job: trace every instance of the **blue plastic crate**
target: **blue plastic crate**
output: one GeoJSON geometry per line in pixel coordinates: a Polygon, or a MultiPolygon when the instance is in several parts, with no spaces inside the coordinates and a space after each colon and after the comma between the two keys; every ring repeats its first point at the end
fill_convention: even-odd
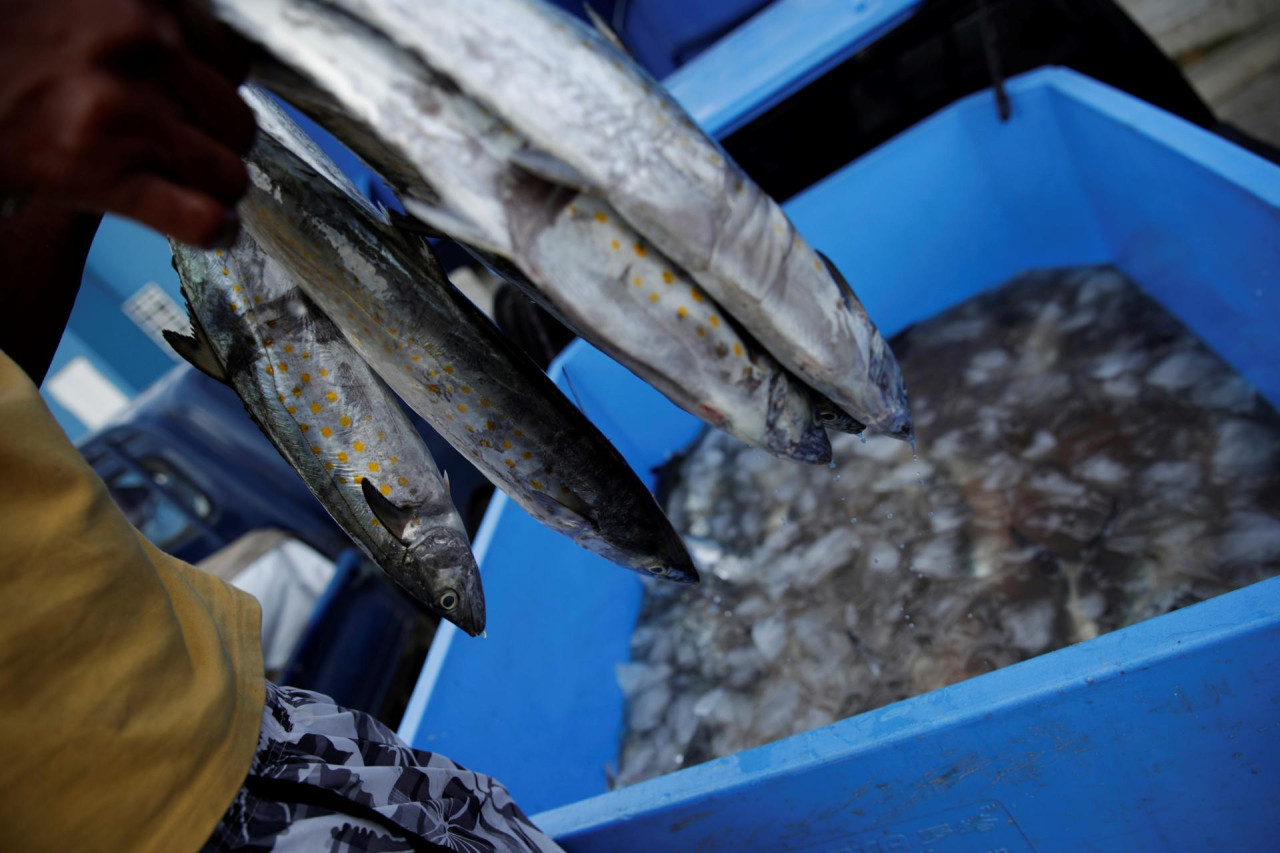
{"type": "MultiPolygon", "coordinates": [[[[625,659],[642,596],[639,580],[544,529],[502,497],[492,506],[476,543],[485,579],[491,628],[488,640],[469,640],[446,626],[436,640],[400,730],[411,742],[497,776],[544,827],[572,850],[768,850],[921,851],[1203,849],[1275,849],[1280,815],[1280,580],[1265,582],[1115,633],[793,737],[607,794],[604,765],[616,761],[624,708],[613,665],[625,659]]],[[[1113,263],[1183,320],[1277,405],[1280,400],[1280,170],[1211,134],[1074,72],[1047,68],[1009,81],[1013,119],[1000,123],[989,91],[960,101],[793,199],[785,207],[807,237],[841,266],[886,335],[1036,266],[1113,263]]],[[[568,370],[585,409],[643,477],[696,435],[700,425],[620,367],[579,341],[558,361],[557,376],[568,370]]],[[[761,90],[766,99],[790,86],[783,74],[761,90]]],[[[707,98],[691,98],[695,116],[716,115],[707,98]]],[[[712,50],[707,62],[731,61],[712,50]]]]}

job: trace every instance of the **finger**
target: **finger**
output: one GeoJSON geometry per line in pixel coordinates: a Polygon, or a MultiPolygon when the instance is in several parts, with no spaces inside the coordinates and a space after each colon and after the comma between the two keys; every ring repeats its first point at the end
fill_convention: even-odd
{"type": "Polygon", "coordinates": [[[156,137],[164,142],[166,164],[160,171],[174,181],[205,193],[231,205],[242,196],[247,188],[249,179],[247,169],[238,155],[200,130],[182,122],[166,121],[156,137]]]}
{"type": "Polygon", "coordinates": [[[77,185],[92,189],[109,187],[124,171],[122,163],[131,167],[139,162],[139,141],[156,135],[151,131],[163,121],[180,121],[181,112],[171,99],[145,87],[131,86],[113,75],[99,72],[70,76],[44,99],[42,111],[30,118],[31,126],[46,128],[42,145],[31,139],[21,154],[25,170],[36,184],[55,191],[77,185]]]}
{"type": "Polygon", "coordinates": [[[253,113],[239,96],[234,85],[212,67],[184,52],[177,52],[171,55],[164,85],[184,107],[191,123],[238,154],[247,153],[252,144],[256,128],[253,113]]]}
{"type": "Polygon", "coordinates": [[[102,177],[94,184],[107,189],[121,176],[143,173],[156,174],[211,196],[227,204],[235,203],[247,188],[248,174],[239,156],[219,141],[156,106],[156,98],[144,91],[132,91],[120,102],[108,121],[101,123],[96,132],[96,147],[73,166],[72,171],[82,175],[89,169],[102,177]]]}
{"type": "Polygon", "coordinates": [[[190,0],[178,0],[173,5],[173,12],[192,51],[231,83],[237,85],[247,78],[252,58],[252,47],[214,17],[205,9],[190,0]]]}
{"type": "Polygon", "coordinates": [[[88,206],[130,218],[181,241],[207,247],[230,245],[238,230],[240,222],[231,208],[206,194],[181,186],[156,175],[140,174],[127,177],[110,190],[84,200],[88,206]]]}

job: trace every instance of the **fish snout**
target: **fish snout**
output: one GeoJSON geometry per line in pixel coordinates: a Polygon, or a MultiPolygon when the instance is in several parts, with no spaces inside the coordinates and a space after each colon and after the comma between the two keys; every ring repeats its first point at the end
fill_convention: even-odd
{"type": "Polygon", "coordinates": [[[486,624],[486,611],[483,596],[470,596],[456,608],[454,613],[444,614],[447,619],[469,635],[474,637],[484,633],[486,624]]]}

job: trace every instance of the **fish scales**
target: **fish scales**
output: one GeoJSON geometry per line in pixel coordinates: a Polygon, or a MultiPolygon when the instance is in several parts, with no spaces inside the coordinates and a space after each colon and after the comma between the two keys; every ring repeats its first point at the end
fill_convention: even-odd
{"type": "Polygon", "coordinates": [[[873,430],[909,438],[911,425],[905,387],[895,358],[851,289],[802,238],[786,216],[641,68],[595,32],[564,12],[538,0],[334,0],[393,39],[489,108],[533,145],[524,164],[538,171],[538,161],[554,176],[576,175],[581,187],[598,191],[641,233],[687,271],[780,362],[873,430]]]}
{"type": "Polygon", "coordinates": [[[484,631],[484,604],[478,571],[462,523],[434,460],[392,393],[342,337],[341,333],[300,291],[285,269],[270,259],[246,233],[229,251],[203,251],[172,242],[175,262],[196,330],[195,338],[171,337],[178,350],[234,388],[252,417],[337,522],[375,563],[420,600],[473,635],[484,631]],[[402,529],[394,528],[402,513],[408,524],[402,529]]]}
{"type": "Polygon", "coordinates": [[[248,28],[283,62],[293,63],[293,72],[266,71],[273,85],[381,169],[405,196],[406,207],[428,223],[491,254],[514,258],[529,280],[513,279],[583,336],[643,377],[685,410],[749,443],[790,459],[821,463],[830,459],[825,433],[815,422],[807,391],[736,328],[708,296],[692,288],[679,268],[650,245],[645,256],[599,251],[601,230],[565,212],[571,209],[590,210],[607,224],[611,243],[632,248],[642,240],[604,201],[583,194],[578,200],[513,166],[509,158],[523,144],[509,129],[403,51],[337,11],[303,0],[271,0],[259,3],[225,0],[219,5],[229,20],[248,28]],[[629,292],[621,299],[611,285],[616,279],[616,255],[630,257],[640,277],[654,281],[679,276],[679,288],[692,294],[685,309],[648,290],[639,301],[629,292]],[[347,88],[347,76],[353,63],[368,82],[357,94],[347,88]]]}
{"type": "Polygon", "coordinates": [[[813,420],[813,405],[803,387],[792,381],[770,356],[736,328],[732,320],[684,272],[638,235],[604,201],[580,194],[564,205],[549,226],[535,230],[522,245],[521,257],[537,272],[540,292],[575,329],[692,414],[742,440],[785,458],[811,463],[827,463],[832,456],[825,430],[813,420]]]}
{"type": "Polygon", "coordinates": [[[249,158],[251,188],[240,210],[247,229],[289,267],[366,361],[415,410],[498,486],[539,521],[620,565],[681,581],[697,580],[692,562],[651,495],[608,441],[523,354],[519,353],[484,315],[452,287],[424,244],[367,215],[365,206],[351,198],[355,189],[323,179],[294,151],[312,148],[305,161],[324,156],[270,103],[251,101],[260,118],[260,155],[249,158]]]}

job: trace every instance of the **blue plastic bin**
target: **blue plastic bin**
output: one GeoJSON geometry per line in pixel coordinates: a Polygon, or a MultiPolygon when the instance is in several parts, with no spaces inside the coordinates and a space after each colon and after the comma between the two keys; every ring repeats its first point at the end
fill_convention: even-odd
{"type": "MultiPolygon", "coordinates": [[[[640,581],[536,524],[516,506],[499,497],[477,536],[492,626],[487,640],[470,640],[446,625],[435,642],[400,730],[411,742],[495,775],[569,850],[724,850],[959,851],[1280,849],[1280,580],[1268,581],[1115,633],[796,736],[607,794],[604,766],[616,761],[624,708],[613,665],[625,659],[642,596],[640,581]]],[[[1280,169],[1200,129],[1071,71],[1044,69],[1009,81],[1013,119],[1001,124],[989,92],[964,99],[793,199],[786,207],[805,235],[844,270],[886,335],[1034,267],[1113,263],[1160,301],[1251,380],[1274,405],[1280,400],[1280,169]]],[[[560,360],[586,410],[643,477],[698,433],[699,424],[616,364],[579,341],[560,360]]],[[[722,98],[691,98],[694,114],[722,131],[758,103],[731,93],[722,98]]],[[[760,84],[761,101],[785,93],[793,72],[760,84]]],[[[733,61],[715,50],[682,70],[686,84],[699,63],[733,61]]],[[[870,4],[866,14],[883,16],[911,4],[870,4]]],[[[798,0],[774,6],[811,7],[825,4],[798,0]]]]}

